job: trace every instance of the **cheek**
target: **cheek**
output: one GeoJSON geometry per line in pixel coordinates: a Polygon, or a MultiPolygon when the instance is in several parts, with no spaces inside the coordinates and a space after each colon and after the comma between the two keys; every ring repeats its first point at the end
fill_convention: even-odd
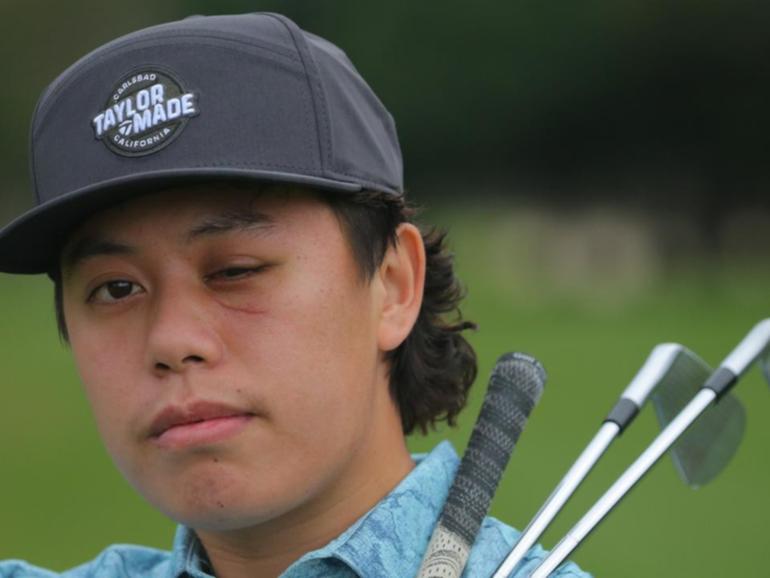
{"type": "Polygon", "coordinates": [[[225,322],[233,331],[230,347],[245,366],[244,374],[263,377],[254,386],[263,389],[276,417],[276,425],[283,429],[313,436],[320,442],[324,437],[311,431],[323,431],[332,436],[352,428],[351,415],[364,417],[370,410],[378,359],[372,297],[370,288],[359,283],[357,278],[336,264],[317,262],[318,267],[305,267],[301,281],[286,280],[279,291],[272,295],[261,316],[249,318],[235,314],[225,322]]]}
{"type": "Polygon", "coordinates": [[[283,307],[282,323],[275,329],[275,333],[286,347],[274,353],[283,357],[281,364],[286,367],[295,367],[316,376],[317,385],[321,391],[335,387],[344,388],[354,382],[361,385],[369,378],[366,374],[376,359],[376,335],[371,318],[371,305],[364,291],[343,291],[339,288],[316,284],[290,295],[283,307]]]}
{"type": "Polygon", "coordinates": [[[137,386],[140,381],[138,373],[141,367],[141,362],[126,332],[110,332],[81,331],[75,328],[71,333],[71,347],[84,390],[92,409],[97,426],[107,448],[114,455],[118,448],[118,444],[127,430],[126,425],[143,404],[141,388],[137,386]]]}
{"type": "Polygon", "coordinates": [[[313,363],[315,372],[340,365],[349,366],[359,360],[359,355],[370,356],[376,352],[376,334],[374,324],[374,300],[371,286],[360,283],[357,269],[341,240],[334,244],[318,242],[307,244],[329,248],[325,251],[301,253],[278,274],[269,278],[252,307],[259,310],[259,315],[251,317],[235,310],[222,320],[223,335],[231,332],[236,335],[232,347],[252,346],[254,355],[270,366],[295,367],[299,362],[313,363]]]}

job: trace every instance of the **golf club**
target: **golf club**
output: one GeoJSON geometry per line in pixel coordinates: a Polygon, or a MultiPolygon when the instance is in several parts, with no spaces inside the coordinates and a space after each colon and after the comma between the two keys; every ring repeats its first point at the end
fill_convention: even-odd
{"type": "MultiPolygon", "coordinates": [[[[722,398],[699,417],[680,437],[671,448],[669,452],[677,474],[689,487],[696,488],[703,486],[712,480],[724,469],[735,454],[742,441],[746,425],[746,413],[742,403],[731,393],[726,393],[722,398]]],[[[699,387],[705,382],[705,377],[698,381],[683,380],[668,387],[659,387],[651,395],[652,404],[662,432],[667,427],[698,391],[699,387]]],[[[710,374],[712,370],[704,364],[710,374]]]]}
{"type": "Polygon", "coordinates": [[[765,319],[757,324],[725,359],[719,367],[708,379],[693,398],[626,471],[618,479],[557,545],[531,575],[530,578],[545,578],[556,569],[648,471],[694,421],[711,405],[729,391],[743,373],[757,360],[767,354],[770,343],[770,319],[765,319]]]}
{"type": "MultiPolygon", "coordinates": [[[[681,345],[672,342],[655,346],[648,358],[624,391],[595,436],[583,451],[522,533],[511,551],[495,572],[493,578],[507,578],[526,555],[616,437],[620,435],[631,423],[652,392],[659,388],[676,389],[678,384],[688,383],[696,388],[708,378],[711,370],[699,357],[681,345]]],[[[662,401],[677,400],[678,396],[670,395],[662,401]]]]}

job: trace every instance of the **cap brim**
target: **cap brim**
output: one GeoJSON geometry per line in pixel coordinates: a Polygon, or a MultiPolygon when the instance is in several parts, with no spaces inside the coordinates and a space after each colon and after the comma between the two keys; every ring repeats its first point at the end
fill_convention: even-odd
{"type": "Polygon", "coordinates": [[[264,183],[291,183],[329,191],[354,192],[362,190],[361,184],[334,180],[313,176],[273,171],[221,168],[189,168],[137,174],[95,184],[72,192],[40,205],[22,215],[0,230],[0,271],[8,273],[33,274],[50,272],[58,260],[60,251],[68,234],[88,217],[99,211],[139,195],[150,194],[172,186],[209,181],[252,181],[264,183]]]}

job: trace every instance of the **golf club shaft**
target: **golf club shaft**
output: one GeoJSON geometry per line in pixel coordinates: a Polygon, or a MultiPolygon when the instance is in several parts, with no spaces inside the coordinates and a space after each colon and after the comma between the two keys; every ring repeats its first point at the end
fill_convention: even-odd
{"type": "Polygon", "coordinates": [[[692,400],[639,457],[566,535],[531,575],[530,578],[546,578],[561,564],[582,541],[666,452],[703,411],[709,407],[716,397],[716,392],[705,388],[700,390],[692,400]]]}
{"type": "Polygon", "coordinates": [[[542,534],[583,480],[619,433],[620,428],[616,423],[608,421],[604,423],[592,440],[584,450],[522,533],[512,550],[496,571],[493,578],[507,578],[542,534]]]}

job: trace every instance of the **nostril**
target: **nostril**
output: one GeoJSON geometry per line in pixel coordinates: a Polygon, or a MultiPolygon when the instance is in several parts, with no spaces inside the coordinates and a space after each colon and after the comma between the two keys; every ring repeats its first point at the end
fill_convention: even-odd
{"type": "Polygon", "coordinates": [[[206,362],[206,360],[203,356],[197,355],[190,355],[181,359],[181,362],[166,362],[156,361],[154,365],[155,371],[162,373],[182,371],[184,370],[186,366],[201,364],[206,362]]]}

